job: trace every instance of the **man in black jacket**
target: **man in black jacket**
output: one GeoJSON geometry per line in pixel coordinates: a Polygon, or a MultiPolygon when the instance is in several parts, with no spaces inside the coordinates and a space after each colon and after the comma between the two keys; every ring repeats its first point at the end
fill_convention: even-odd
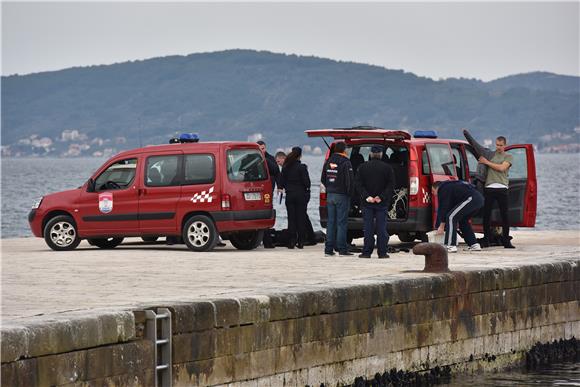
{"type": "Polygon", "coordinates": [[[384,150],[382,146],[375,145],[371,147],[370,160],[361,165],[357,171],[356,185],[359,190],[364,222],[364,244],[362,253],[358,258],[370,258],[375,245],[375,240],[374,235],[377,234],[377,252],[379,258],[388,258],[387,250],[388,240],[388,234],[386,230],[386,217],[388,206],[392,197],[394,184],[394,173],[391,167],[381,160],[384,150]]]}
{"type": "Polygon", "coordinates": [[[338,251],[340,256],[352,256],[353,254],[348,251],[347,243],[348,214],[350,207],[350,199],[354,184],[354,176],[351,163],[345,153],[346,145],[344,142],[339,142],[334,145],[334,152],[329,158],[324,165],[321,177],[321,182],[325,188],[327,196],[327,237],[325,245],[325,256],[333,256],[335,248],[338,251]]]}
{"type": "MultiPolygon", "coordinates": [[[[274,195],[273,195],[275,187],[279,189],[282,187],[280,182],[281,176],[280,169],[274,157],[266,151],[266,145],[264,141],[256,141],[265,157],[270,176],[272,187],[272,191],[270,192],[271,200],[274,201],[274,195]]],[[[273,242],[271,234],[269,230],[265,230],[263,240],[263,244],[264,248],[274,248],[275,246],[273,242]]]]}
{"type": "Polygon", "coordinates": [[[480,251],[481,247],[477,242],[473,231],[469,222],[469,219],[480,210],[484,203],[483,197],[473,184],[460,180],[452,180],[454,181],[435,182],[433,185],[438,201],[437,218],[436,225],[438,235],[445,233],[444,239],[444,243],[449,253],[457,252],[457,227],[459,227],[468,246],[468,251],[480,251]]]}

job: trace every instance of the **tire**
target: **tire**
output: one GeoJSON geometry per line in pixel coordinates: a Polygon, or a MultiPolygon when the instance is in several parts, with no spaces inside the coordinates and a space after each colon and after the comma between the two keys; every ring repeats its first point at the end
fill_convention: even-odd
{"type": "Polygon", "coordinates": [[[56,251],[66,251],[75,249],[79,244],[81,240],[78,236],[77,228],[73,218],[67,215],[59,215],[49,220],[44,229],[44,237],[45,241],[50,248],[56,251]]]}
{"type": "Polygon", "coordinates": [[[156,236],[146,236],[148,237],[144,237],[140,238],[145,242],[150,243],[152,243],[158,240],[158,237],[156,236]]]}
{"type": "Polygon", "coordinates": [[[400,232],[402,233],[398,233],[397,235],[400,241],[406,243],[414,242],[417,236],[415,233],[405,232],[400,232]]]}
{"type": "Polygon", "coordinates": [[[212,219],[204,215],[195,215],[188,219],[183,228],[182,234],[183,240],[189,249],[199,252],[209,251],[214,248],[218,241],[218,234],[214,223],[212,219]]]}
{"type": "Polygon", "coordinates": [[[96,246],[103,249],[111,249],[116,247],[120,244],[121,244],[124,239],[125,238],[120,237],[118,238],[94,238],[88,239],[88,243],[94,246],[96,246]]]}
{"type": "Polygon", "coordinates": [[[428,236],[426,232],[419,232],[416,238],[420,240],[422,241],[420,242],[429,242],[429,240],[428,236]]]}
{"type": "Polygon", "coordinates": [[[348,230],[347,233],[347,237],[346,241],[349,246],[351,245],[354,239],[359,238],[363,236],[362,232],[348,230]]]}
{"type": "Polygon", "coordinates": [[[236,248],[240,250],[252,250],[258,247],[263,239],[264,231],[262,230],[256,230],[254,231],[244,231],[235,233],[231,235],[229,239],[232,245],[236,248]]]}

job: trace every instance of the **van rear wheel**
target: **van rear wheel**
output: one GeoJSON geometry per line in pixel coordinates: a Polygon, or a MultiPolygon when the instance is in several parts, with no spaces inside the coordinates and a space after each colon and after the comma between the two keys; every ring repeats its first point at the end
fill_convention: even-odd
{"type": "Polygon", "coordinates": [[[111,249],[116,247],[120,244],[121,244],[124,239],[125,238],[120,237],[118,238],[114,238],[110,237],[112,238],[92,238],[87,240],[90,245],[96,246],[103,249],[111,249]]]}
{"type": "Polygon", "coordinates": [[[264,232],[263,230],[255,230],[253,231],[244,231],[233,234],[229,237],[231,244],[236,248],[240,250],[252,250],[258,247],[261,242],[263,238],[264,232]]]}
{"type": "Polygon", "coordinates": [[[50,248],[56,251],[74,250],[79,244],[81,240],[78,236],[76,225],[72,217],[65,215],[59,215],[49,220],[44,229],[44,237],[45,241],[50,248]]]}
{"type": "Polygon", "coordinates": [[[188,219],[184,226],[182,233],[183,240],[189,249],[200,252],[212,250],[218,242],[218,233],[213,220],[204,215],[195,215],[188,219]]]}

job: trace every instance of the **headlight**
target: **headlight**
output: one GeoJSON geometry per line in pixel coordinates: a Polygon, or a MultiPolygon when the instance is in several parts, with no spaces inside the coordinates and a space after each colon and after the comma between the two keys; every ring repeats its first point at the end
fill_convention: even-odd
{"type": "Polygon", "coordinates": [[[32,205],[32,209],[36,209],[39,208],[43,199],[43,197],[39,197],[41,198],[38,198],[34,200],[32,205]]]}

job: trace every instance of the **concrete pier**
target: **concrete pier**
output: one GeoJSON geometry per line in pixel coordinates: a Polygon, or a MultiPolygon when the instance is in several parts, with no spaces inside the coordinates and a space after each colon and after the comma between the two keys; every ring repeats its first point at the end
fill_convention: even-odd
{"type": "Polygon", "coordinates": [[[183,246],[147,245],[134,238],[114,250],[101,250],[84,243],[74,252],[53,252],[39,239],[26,238],[2,240],[2,380],[10,385],[85,385],[91,384],[150,385],[154,383],[152,343],[144,337],[144,310],[168,306],[173,316],[173,385],[291,385],[352,383],[355,376],[370,376],[387,369],[426,370],[439,365],[452,365],[455,370],[500,368],[521,359],[521,354],[535,343],[580,336],[580,231],[541,232],[517,231],[513,234],[516,250],[493,248],[479,252],[451,254],[449,260],[450,273],[423,274],[424,257],[400,251],[387,260],[338,257],[324,258],[321,245],[298,250],[287,249],[239,251],[229,245],[209,253],[192,253],[183,246]]]}

